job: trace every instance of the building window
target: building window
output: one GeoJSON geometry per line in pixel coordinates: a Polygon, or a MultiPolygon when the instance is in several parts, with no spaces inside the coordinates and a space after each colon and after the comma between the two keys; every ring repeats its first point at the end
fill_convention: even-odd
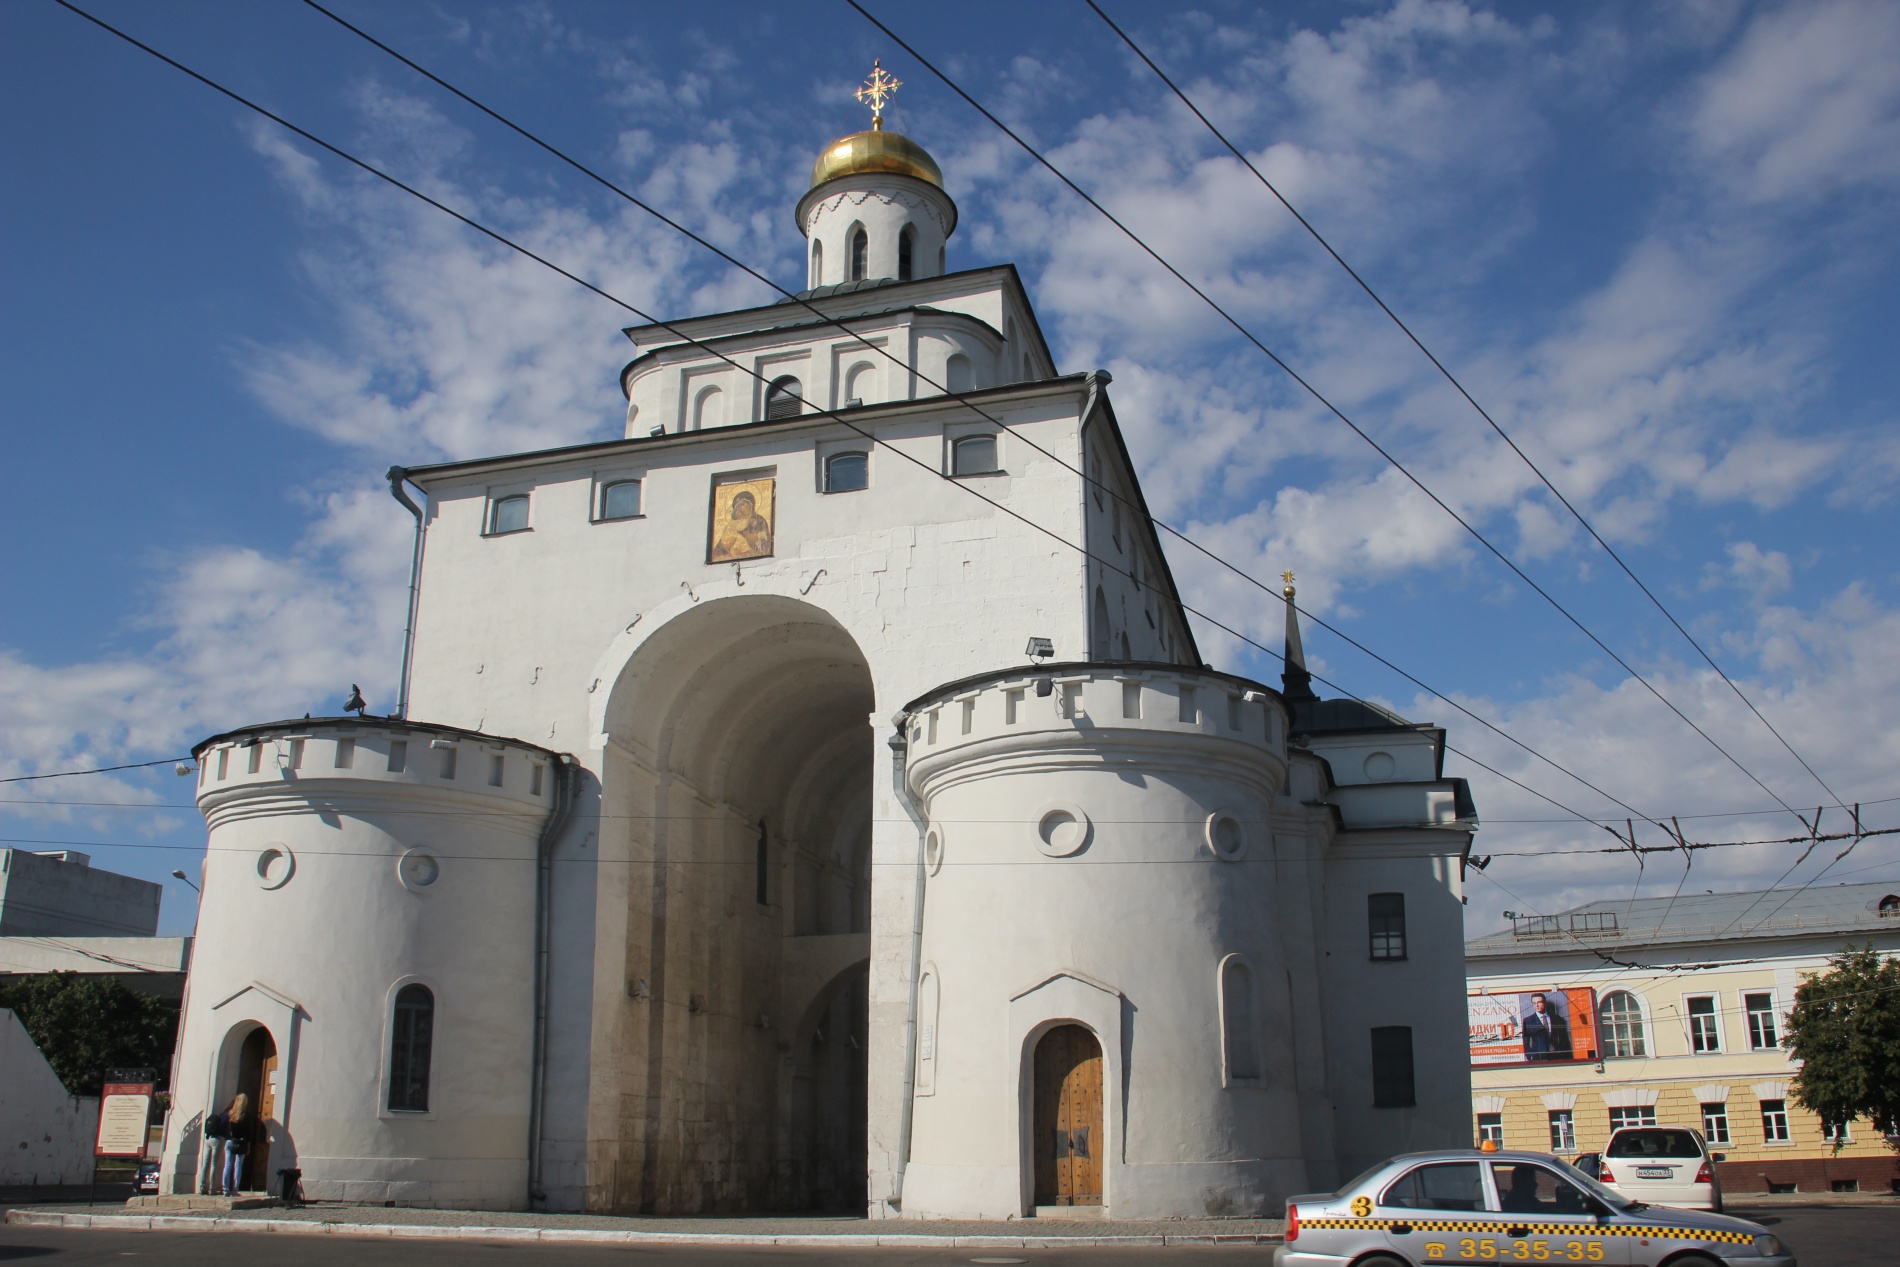
{"type": "Polygon", "coordinates": [[[945,385],[949,393],[966,393],[974,390],[974,374],[971,360],[960,352],[947,357],[945,373],[945,385]]]}
{"type": "Polygon", "coordinates": [[[802,385],[796,377],[786,376],[775,380],[768,386],[765,403],[765,419],[797,417],[802,411],[802,385]]]}
{"type": "Polygon", "coordinates": [[[1748,993],[1743,996],[1751,1050],[1777,1049],[1779,1045],[1778,1028],[1774,1005],[1774,996],[1769,993],[1748,993]]]}
{"type": "Polygon", "coordinates": [[[521,531],[528,528],[529,497],[525,495],[513,495],[496,499],[492,502],[488,529],[490,536],[521,531]]]}
{"type": "Polygon", "coordinates": [[[1371,1032],[1373,1089],[1373,1107],[1410,1107],[1416,1104],[1413,1066],[1412,1029],[1407,1026],[1374,1027],[1371,1032]]]}
{"type": "Polygon", "coordinates": [[[1847,1122],[1836,1123],[1824,1121],[1822,1125],[1823,1141],[1832,1146],[1837,1147],[1852,1143],[1851,1124],[1847,1122]]]}
{"type": "Polygon", "coordinates": [[[864,280],[866,276],[868,252],[868,234],[862,226],[856,226],[852,231],[849,238],[849,281],[857,281],[864,280]]]}
{"type": "Polygon", "coordinates": [[[1889,894],[1882,897],[1877,904],[1877,912],[1879,916],[1884,917],[1900,916],[1900,895],[1889,894]]]}
{"type": "Polygon", "coordinates": [[[824,461],[824,492],[833,493],[862,490],[868,487],[868,454],[861,451],[849,451],[830,455],[824,461]]]}
{"type": "Polygon", "coordinates": [[[1761,1100],[1760,1106],[1764,1143],[1788,1142],[1791,1137],[1785,1100],[1761,1100]]]}
{"type": "Polygon", "coordinates": [[[1604,997],[1600,1005],[1601,1028],[1605,1054],[1610,1057],[1641,1057],[1647,1055],[1642,1015],[1639,1004],[1633,995],[1626,991],[1614,991],[1604,997]]]}
{"type": "Polygon", "coordinates": [[[1403,893],[1376,893],[1368,896],[1368,912],[1370,935],[1370,959],[1375,960],[1402,960],[1407,959],[1404,900],[1403,893]]]}
{"type": "Polygon", "coordinates": [[[423,984],[409,984],[398,992],[395,1005],[388,1107],[391,1111],[427,1112],[432,1040],[434,1002],[432,992],[423,984]]]}
{"type": "Polygon", "coordinates": [[[1690,1042],[1692,1051],[1698,1053],[1719,1051],[1720,1047],[1715,998],[1711,996],[1688,998],[1687,1003],[1690,1042]]]}
{"type": "Polygon", "coordinates": [[[709,386],[702,389],[695,398],[692,426],[695,430],[701,429],[708,425],[719,426],[719,413],[722,396],[721,388],[714,386],[709,386]]]}
{"type": "Polygon", "coordinates": [[[1551,1148],[1553,1152],[1576,1152],[1576,1142],[1573,1110],[1550,1110],[1548,1114],[1549,1129],[1551,1148]]]}
{"type": "Polygon", "coordinates": [[[952,475],[959,476],[991,474],[998,472],[997,457],[997,437],[992,434],[981,434],[962,437],[954,442],[952,453],[952,475]]]}
{"type": "Polygon", "coordinates": [[[1703,1132],[1708,1142],[1726,1144],[1731,1143],[1726,1102],[1701,1104],[1703,1132]]]}
{"type": "Polygon", "coordinates": [[[810,262],[809,287],[815,289],[823,284],[823,251],[821,242],[815,239],[811,243],[811,258],[810,262]]]}
{"type": "Polygon", "coordinates": [[[1654,1105],[1611,1108],[1609,1112],[1609,1124],[1612,1131],[1626,1127],[1641,1127],[1658,1125],[1654,1105]]]}
{"type": "Polygon", "coordinates": [[[602,521],[635,518],[641,516],[641,481],[636,479],[611,482],[602,488],[600,498],[599,516],[602,521]]]}
{"type": "Polygon", "coordinates": [[[1482,1113],[1477,1115],[1477,1127],[1478,1141],[1481,1146],[1488,1141],[1501,1148],[1503,1144],[1502,1113],[1482,1113]]]}
{"type": "Polygon", "coordinates": [[[1253,993],[1253,975],[1246,963],[1237,957],[1230,957],[1222,967],[1221,982],[1221,998],[1228,1084],[1257,1083],[1261,1076],[1253,993]]]}
{"type": "Polygon", "coordinates": [[[898,280],[907,281],[913,279],[913,262],[915,233],[913,227],[907,226],[900,232],[898,244],[898,280]]]}

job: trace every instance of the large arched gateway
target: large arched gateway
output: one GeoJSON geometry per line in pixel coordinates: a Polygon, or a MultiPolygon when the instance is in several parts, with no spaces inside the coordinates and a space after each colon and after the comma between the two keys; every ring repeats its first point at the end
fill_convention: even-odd
{"type": "Polygon", "coordinates": [[[776,1208],[862,1209],[865,1179],[864,1125],[873,687],[868,664],[849,634],[821,608],[793,598],[759,594],[692,602],[642,642],[614,683],[606,705],[601,785],[602,904],[614,883],[624,886],[627,1007],[611,1043],[615,1056],[594,1068],[590,1100],[624,1106],[617,1133],[612,1206],[667,1213],[776,1208]]]}

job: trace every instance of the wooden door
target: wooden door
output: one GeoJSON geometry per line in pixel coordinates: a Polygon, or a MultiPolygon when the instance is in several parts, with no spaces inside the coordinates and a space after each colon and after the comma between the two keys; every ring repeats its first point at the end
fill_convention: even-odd
{"type": "Polygon", "coordinates": [[[1092,1033],[1079,1025],[1062,1025],[1042,1037],[1034,1053],[1033,1150],[1036,1205],[1102,1205],[1103,1139],[1103,1062],[1100,1046],[1092,1033]]]}
{"type": "Polygon", "coordinates": [[[258,1098],[257,1118],[250,1164],[251,1188],[257,1191],[269,1191],[271,1174],[269,1168],[270,1134],[275,1112],[275,1079],[279,1058],[273,1049],[263,1062],[260,1090],[258,1098]]]}

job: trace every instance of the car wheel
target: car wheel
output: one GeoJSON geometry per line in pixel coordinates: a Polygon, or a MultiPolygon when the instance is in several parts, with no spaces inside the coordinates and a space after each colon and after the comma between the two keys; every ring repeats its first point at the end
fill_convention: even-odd
{"type": "Polygon", "coordinates": [[[1374,1254],[1358,1260],[1353,1267],[1408,1267],[1405,1263],[1401,1260],[1386,1254],[1374,1254]]]}
{"type": "Polygon", "coordinates": [[[1718,1260],[1699,1253],[1689,1253],[1669,1260],[1668,1267],[1725,1267],[1718,1260]]]}

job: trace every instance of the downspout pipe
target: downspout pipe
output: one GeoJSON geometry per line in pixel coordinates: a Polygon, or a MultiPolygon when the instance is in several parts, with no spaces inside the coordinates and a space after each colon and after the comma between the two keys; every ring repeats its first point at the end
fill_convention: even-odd
{"type": "Polygon", "coordinates": [[[556,759],[553,801],[537,843],[535,891],[535,940],[533,974],[533,1002],[532,1071],[530,1093],[528,1136],[529,1166],[527,1192],[529,1209],[547,1197],[543,1185],[544,1132],[548,1050],[551,953],[552,852],[571,815],[580,771],[577,759],[564,752],[556,759]]]}
{"type": "Polygon", "coordinates": [[[892,719],[896,730],[888,742],[893,754],[893,771],[896,795],[909,811],[917,829],[918,842],[914,870],[913,915],[909,941],[908,990],[905,1036],[905,1060],[902,1087],[902,1107],[896,1166],[891,1203],[901,1213],[904,1183],[910,1157],[914,1110],[920,972],[926,886],[925,841],[925,813],[907,785],[908,713],[900,712],[892,719]]]}
{"type": "Polygon", "coordinates": [[[419,576],[424,544],[424,511],[408,494],[404,486],[408,476],[407,468],[392,465],[386,473],[392,496],[414,516],[416,524],[412,552],[412,564],[405,629],[398,704],[394,716],[400,720],[407,720],[415,630],[419,593],[419,576]]]}

